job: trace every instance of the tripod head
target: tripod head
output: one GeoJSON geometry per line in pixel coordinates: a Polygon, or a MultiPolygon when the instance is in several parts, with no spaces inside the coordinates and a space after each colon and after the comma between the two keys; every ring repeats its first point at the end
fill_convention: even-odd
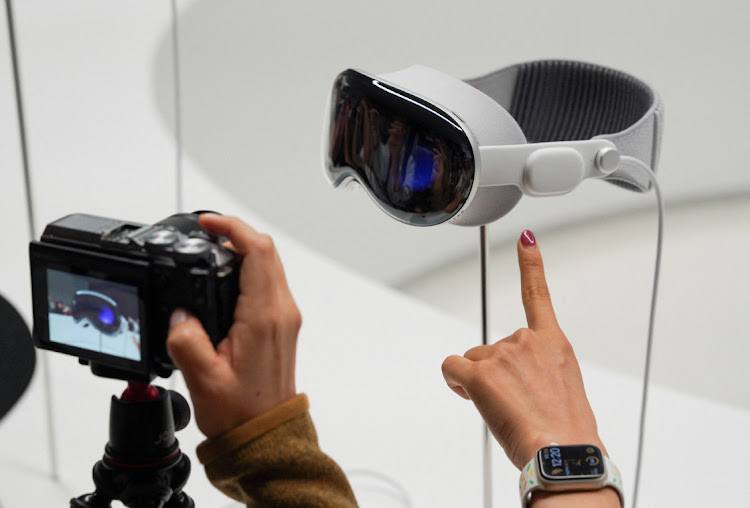
{"type": "Polygon", "coordinates": [[[93,474],[96,491],[71,500],[70,508],[109,508],[113,500],[119,500],[129,508],[192,508],[196,505],[182,490],[186,484],[190,471],[190,461],[180,450],[174,433],[186,427],[190,419],[190,408],[184,397],[178,393],[148,384],[130,382],[120,398],[113,396],[111,401],[109,438],[103,458],[94,465],[93,474]]]}

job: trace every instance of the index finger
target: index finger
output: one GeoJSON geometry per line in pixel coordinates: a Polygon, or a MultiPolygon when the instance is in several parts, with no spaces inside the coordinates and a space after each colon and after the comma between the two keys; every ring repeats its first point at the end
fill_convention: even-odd
{"type": "MultiPolygon", "coordinates": [[[[243,221],[236,217],[211,214],[202,214],[199,219],[202,226],[211,232],[228,238],[231,246],[240,256],[244,256],[240,282],[240,292],[251,298],[255,305],[272,301],[281,294],[286,295],[289,291],[282,265],[274,244],[270,236],[260,233],[243,221]],[[253,256],[245,256],[252,252],[253,256]]],[[[236,312],[235,319],[239,316],[236,312]]]]}
{"type": "Polygon", "coordinates": [[[201,225],[212,233],[227,237],[239,255],[244,255],[251,251],[254,244],[258,241],[261,236],[256,230],[237,217],[227,216],[209,213],[200,214],[199,220],[201,225]]]}
{"type": "Polygon", "coordinates": [[[534,330],[558,326],[544,272],[542,256],[535,238],[531,231],[525,230],[521,235],[517,244],[518,256],[521,278],[521,286],[522,298],[529,328],[534,330]]]}

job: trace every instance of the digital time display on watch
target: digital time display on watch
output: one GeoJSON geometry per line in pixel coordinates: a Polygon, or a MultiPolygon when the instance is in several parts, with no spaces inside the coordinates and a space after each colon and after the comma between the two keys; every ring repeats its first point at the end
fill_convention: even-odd
{"type": "Polygon", "coordinates": [[[598,447],[591,445],[583,445],[561,446],[552,445],[538,450],[538,462],[540,466],[540,474],[547,480],[557,481],[598,479],[603,476],[605,472],[603,457],[598,447]]]}

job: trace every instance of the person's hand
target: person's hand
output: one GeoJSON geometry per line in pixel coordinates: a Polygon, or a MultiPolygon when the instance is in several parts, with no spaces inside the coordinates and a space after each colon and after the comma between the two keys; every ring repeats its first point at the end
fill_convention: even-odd
{"type": "Polygon", "coordinates": [[[515,466],[520,469],[532,458],[538,449],[553,442],[560,444],[595,444],[606,454],[598,434],[596,421],[585,392],[580,369],[571,345],[557,323],[545,278],[541,254],[531,231],[524,231],[517,246],[521,277],[521,290],[528,326],[492,345],[479,346],[467,351],[463,357],[454,355],[447,358],[442,365],[443,375],[449,386],[462,397],[472,400],[495,437],[515,466]]]}
{"type": "Polygon", "coordinates": [[[280,259],[270,237],[257,232],[238,218],[203,213],[200,217],[200,224],[209,231],[229,238],[232,247],[241,257],[240,290],[234,314],[234,322],[226,337],[214,348],[198,319],[180,308],[173,313],[167,343],[169,353],[175,364],[182,372],[193,402],[196,423],[201,431],[209,438],[217,436],[271,409],[295,395],[295,366],[297,337],[301,324],[301,316],[288,287],[280,259]]]}

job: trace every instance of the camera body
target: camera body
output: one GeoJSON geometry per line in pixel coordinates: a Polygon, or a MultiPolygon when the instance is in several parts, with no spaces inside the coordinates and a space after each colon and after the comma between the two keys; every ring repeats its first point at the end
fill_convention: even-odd
{"type": "Polygon", "coordinates": [[[36,347],[75,355],[97,375],[133,381],[149,382],[156,376],[168,377],[175,368],[167,352],[166,345],[170,315],[175,308],[181,307],[189,310],[201,321],[214,346],[225,337],[231,325],[239,289],[240,260],[235,253],[222,245],[223,238],[210,234],[199,225],[198,213],[173,215],[153,225],[147,225],[83,214],[72,214],[50,223],[39,241],[32,241],[29,248],[31,271],[34,325],[33,338],[36,347]]]}

